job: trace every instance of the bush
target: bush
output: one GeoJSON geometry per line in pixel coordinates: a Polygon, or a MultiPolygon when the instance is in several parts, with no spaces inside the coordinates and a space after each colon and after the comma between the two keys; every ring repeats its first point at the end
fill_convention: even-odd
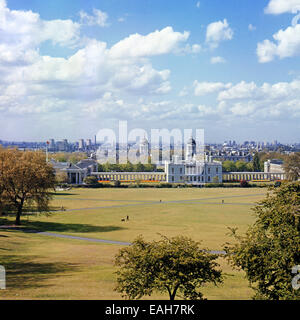
{"type": "Polygon", "coordinates": [[[281,182],[280,181],[276,181],[274,185],[275,188],[276,186],[276,188],[281,186],[281,182]]]}
{"type": "Polygon", "coordinates": [[[249,183],[245,180],[243,180],[240,182],[240,186],[243,188],[248,188],[249,187],[249,183]]]}
{"type": "Polygon", "coordinates": [[[84,183],[87,185],[96,185],[98,184],[98,180],[96,176],[89,176],[85,178],[84,179],[84,183]]]}
{"type": "Polygon", "coordinates": [[[117,188],[121,186],[121,181],[118,180],[114,182],[114,187],[118,187],[117,188]]]}

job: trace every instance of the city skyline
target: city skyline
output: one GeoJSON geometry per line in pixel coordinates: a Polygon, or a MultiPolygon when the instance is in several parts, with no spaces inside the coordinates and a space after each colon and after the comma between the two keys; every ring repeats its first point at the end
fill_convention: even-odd
{"type": "Polygon", "coordinates": [[[142,128],[149,132],[153,128],[194,128],[204,128],[207,143],[229,141],[279,141],[283,143],[295,143],[299,142],[300,116],[300,71],[299,67],[300,43],[300,27],[299,21],[300,0],[265,0],[261,1],[209,0],[176,2],[170,1],[105,0],[98,2],[93,0],[72,2],[54,0],[50,2],[11,0],[0,0],[0,70],[2,77],[0,85],[0,140],[11,141],[46,141],[52,138],[58,140],[63,138],[74,141],[91,138],[102,128],[116,129],[119,120],[127,120],[130,128],[142,128]]]}

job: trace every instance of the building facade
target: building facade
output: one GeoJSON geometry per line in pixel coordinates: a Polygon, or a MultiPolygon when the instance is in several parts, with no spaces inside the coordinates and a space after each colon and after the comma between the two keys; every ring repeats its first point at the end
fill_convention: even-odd
{"type": "Polygon", "coordinates": [[[283,166],[283,162],[282,160],[274,159],[272,160],[268,160],[264,162],[264,172],[267,173],[285,173],[283,166]]]}
{"type": "Polygon", "coordinates": [[[172,161],[166,161],[165,164],[166,181],[170,183],[184,183],[197,185],[201,185],[209,183],[222,183],[222,163],[217,161],[212,160],[212,158],[208,156],[202,158],[201,160],[197,159],[196,148],[196,144],[195,140],[191,137],[187,143],[186,148],[186,153],[185,160],[180,160],[177,155],[173,157],[172,161]]]}

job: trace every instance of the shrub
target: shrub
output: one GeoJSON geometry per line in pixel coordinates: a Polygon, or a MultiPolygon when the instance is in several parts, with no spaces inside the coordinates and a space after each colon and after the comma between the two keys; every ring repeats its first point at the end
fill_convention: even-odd
{"type": "Polygon", "coordinates": [[[243,180],[240,182],[240,186],[243,188],[245,188],[249,187],[249,183],[245,180],[243,180]]]}

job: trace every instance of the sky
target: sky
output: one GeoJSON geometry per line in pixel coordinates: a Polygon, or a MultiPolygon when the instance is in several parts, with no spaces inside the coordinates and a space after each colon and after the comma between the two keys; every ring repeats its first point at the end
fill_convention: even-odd
{"type": "Polygon", "coordinates": [[[33,0],[0,0],[0,140],[31,141],[44,141],[51,138],[75,140],[91,138],[102,128],[118,129],[119,121],[128,121],[128,128],[159,129],[204,129],[206,142],[241,141],[248,140],[261,141],[300,142],[300,0],[172,0],[53,0],[49,1],[33,0]]]}

